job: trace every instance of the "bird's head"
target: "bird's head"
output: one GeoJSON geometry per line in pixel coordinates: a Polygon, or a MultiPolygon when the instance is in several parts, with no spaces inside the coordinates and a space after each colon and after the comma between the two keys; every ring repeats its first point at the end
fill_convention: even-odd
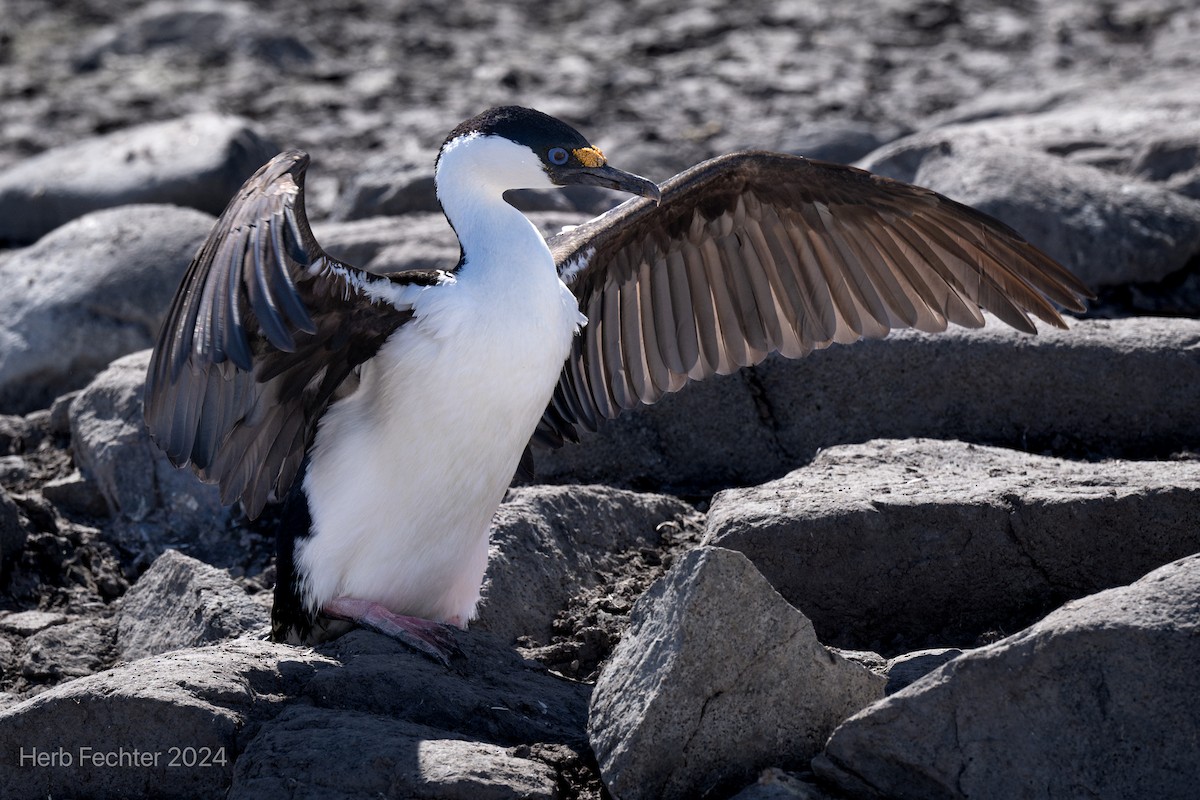
{"type": "Polygon", "coordinates": [[[460,124],[448,137],[439,152],[436,171],[439,197],[449,184],[466,183],[502,193],[511,189],[544,188],[582,184],[613,189],[659,201],[660,193],[656,184],[644,178],[609,166],[605,156],[569,125],[538,111],[516,106],[505,106],[491,109],[460,124]]]}

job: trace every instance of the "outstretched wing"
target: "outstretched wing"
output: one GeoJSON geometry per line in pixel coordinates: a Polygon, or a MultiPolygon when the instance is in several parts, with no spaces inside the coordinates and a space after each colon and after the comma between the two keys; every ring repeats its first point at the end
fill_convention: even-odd
{"type": "Polygon", "coordinates": [[[160,331],[148,372],[145,399],[145,419],[153,439],[176,466],[190,465],[202,479],[219,484],[223,503],[241,501],[248,515],[256,517],[267,501],[285,495],[300,468],[318,419],[331,401],[350,388],[347,378],[400,326],[412,318],[412,301],[422,288],[446,279],[445,272],[430,270],[376,276],[328,257],[315,241],[304,212],[303,181],[308,154],[290,150],[275,157],[249,179],[221,216],[187,272],[160,331]]]}
{"type": "Polygon", "coordinates": [[[716,157],[665,182],[660,205],[638,198],[549,241],[563,279],[573,289],[589,322],[575,343],[533,441],[551,447],[577,438],[578,427],[595,431],[599,421],[682,388],[688,382],[758,363],[773,351],[795,358],[828,345],[882,337],[896,327],[940,332],[951,322],[970,327],[983,326],[982,307],[1021,331],[1036,332],[1030,313],[1055,327],[1066,327],[1052,303],[1080,312],[1090,291],[1074,276],[1001,222],[933,192],[849,167],[780,154],[749,152],[716,157]]]}

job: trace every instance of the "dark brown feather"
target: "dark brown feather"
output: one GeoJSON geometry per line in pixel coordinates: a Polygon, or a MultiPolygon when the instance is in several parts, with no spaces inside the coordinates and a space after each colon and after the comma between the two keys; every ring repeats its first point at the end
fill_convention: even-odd
{"type": "Polygon", "coordinates": [[[635,405],[652,402],[694,380],[760,361],[773,351],[796,357],[830,344],[881,337],[899,326],[939,332],[950,322],[971,326],[982,325],[981,307],[1019,330],[1035,332],[1030,313],[1055,327],[1065,325],[1054,304],[1078,312],[1091,294],[1075,277],[1004,224],[934,192],[848,167],[779,154],[748,152],[728,155],[699,164],[664,183],[659,205],[638,197],[549,241],[558,266],[591,321],[576,342],[534,441],[553,447],[635,405]]]}
{"type": "Polygon", "coordinates": [[[303,210],[303,180],[309,157],[297,150],[280,154],[250,178],[222,215],[188,270],[160,331],[147,376],[144,417],[153,438],[176,466],[190,465],[201,478],[219,485],[223,502],[241,501],[248,515],[256,516],[268,501],[284,496],[296,477],[321,415],[364,361],[371,357],[393,332],[412,317],[412,310],[368,297],[364,287],[397,283],[430,285],[442,274],[432,270],[376,276],[330,258],[315,242],[303,210]]]}

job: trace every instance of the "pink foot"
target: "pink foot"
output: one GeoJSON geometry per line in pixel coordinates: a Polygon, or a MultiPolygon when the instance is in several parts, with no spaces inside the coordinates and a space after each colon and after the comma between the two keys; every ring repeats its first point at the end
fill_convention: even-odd
{"type": "Polygon", "coordinates": [[[420,618],[395,614],[378,603],[347,597],[338,597],[326,603],[321,610],[326,616],[347,620],[390,637],[437,660],[444,665],[448,665],[450,656],[462,653],[445,624],[420,618]]]}

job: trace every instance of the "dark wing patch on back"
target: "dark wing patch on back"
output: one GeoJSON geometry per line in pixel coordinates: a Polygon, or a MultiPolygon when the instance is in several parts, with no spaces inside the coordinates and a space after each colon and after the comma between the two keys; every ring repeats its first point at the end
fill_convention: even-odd
{"type": "Polygon", "coordinates": [[[772,153],[735,153],[702,163],[664,183],[660,205],[637,198],[549,241],[564,281],[571,286],[589,322],[577,339],[533,441],[554,447],[638,404],[649,404],[693,381],[760,362],[773,351],[794,358],[831,344],[882,337],[897,327],[942,332],[950,322],[970,327],[983,326],[981,307],[1021,331],[1037,332],[1029,314],[1057,327],[1066,327],[1054,304],[1079,312],[1090,292],[1078,279],[1003,223],[936,193],[850,167],[772,153]]]}
{"type": "Polygon", "coordinates": [[[256,517],[267,501],[285,496],[300,467],[321,415],[333,400],[352,389],[350,378],[396,329],[413,317],[404,300],[404,287],[434,285],[443,273],[425,269],[378,277],[330,258],[316,243],[303,211],[303,179],[309,156],[296,150],[280,154],[251,177],[226,209],[186,273],[159,334],[147,376],[145,418],[153,439],[176,466],[190,465],[202,479],[219,484],[223,503],[241,501],[248,515],[256,517]]]}

